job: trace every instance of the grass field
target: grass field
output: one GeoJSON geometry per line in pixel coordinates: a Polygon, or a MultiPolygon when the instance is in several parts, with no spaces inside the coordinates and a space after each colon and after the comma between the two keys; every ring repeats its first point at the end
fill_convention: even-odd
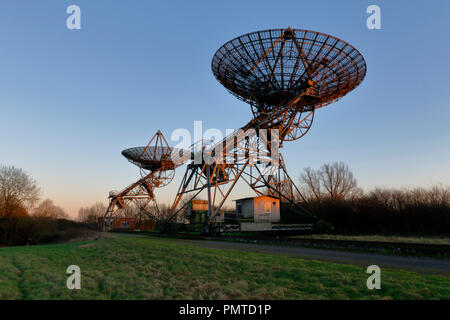
{"type": "Polygon", "coordinates": [[[382,289],[371,291],[366,288],[367,275],[362,267],[304,260],[277,255],[207,249],[181,244],[176,240],[139,237],[116,236],[87,242],[41,246],[0,248],[0,299],[450,299],[450,278],[442,276],[382,269],[382,289]],[[80,265],[82,276],[82,289],[72,291],[66,288],[66,268],[70,265],[80,265]]]}

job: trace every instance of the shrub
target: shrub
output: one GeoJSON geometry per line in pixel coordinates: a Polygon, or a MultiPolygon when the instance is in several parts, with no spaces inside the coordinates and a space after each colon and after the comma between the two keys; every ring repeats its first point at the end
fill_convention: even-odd
{"type": "Polygon", "coordinates": [[[42,218],[34,217],[14,217],[16,218],[5,219],[7,218],[0,219],[0,245],[5,245],[14,246],[30,244],[38,244],[62,242],[75,238],[89,231],[85,224],[77,223],[72,221],[61,219],[42,218]]]}

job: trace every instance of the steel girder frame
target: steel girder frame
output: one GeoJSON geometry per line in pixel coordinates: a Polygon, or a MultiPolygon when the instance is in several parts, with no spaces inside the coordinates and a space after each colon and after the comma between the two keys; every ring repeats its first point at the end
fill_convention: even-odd
{"type": "Polygon", "coordinates": [[[153,177],[158,172],[153,172],[133,183],[118,193],[110,193],[110,202],[108,207],[104,216],[105,219],[111,218],[115,213],[128,207],[133,204],[139,209],[140,218],[142,221],[142,214],[144,214],[151,220],[157,220],[159,214],[159,210],[155,199],[154,188],[155,188],[151,182],[153,177]],[[153,202],[153,212],[151,213],[148,209],[153,202]]]}
{"type": "Polygon", "coordinates": [[[214,163],[210,164],[206,163],[198,164],[193,163],[189,164],[183,178],[172,207],[172,214],[171,218],[176,218],[178,213],[193,199],[204,190],[208,190],[209,219],[213,219],[218,213],[244,171],[250,165],[248,160],[243,163],[237,164],[214,163]],[[182,196],[192,194],[186,202],[182,200],[182,196]],[[181,201],[183,203],[180,208],[177,208],[181,201]]]}
{"type": "Polygon", "coordinates": [[[279,163],[275,166],[259,161],[254,163],[250,157],[236,164],[230,164],[215,162],[211,164],[205,163],[197,164],[193,163],[189,164],[183,178],[172,206],[172,214],[171,218],[175,219],[177,216],[187,204],[204,190],[208,191],[208,202],[209,206],[208,215],[210,221],[214,223],[214,218],[218,215],[228,197],[232,191],[239,179],[241,179],[254,191],[257,196],[266,195],[270,195],[278,198],[283,202],[296,206],[301,213],[310,217],[315,217],[315,215],[305,208],[297,203],[295,197],[297,193],[304,200],[303,196],[288,174],[281,154],[279,163]],[[188,199],[184,201],[182,198],[188,194],[188,199]]]}
{"type": "Polygon", "coordinates": [[[167,141],[159,129],[145,147],[137,147],[124,150],[122,153],[129,161],[140,168],[141,178],[121,191],[122,192],[110,192],[110,202],[104,217],[111,218],[113,214],[120,210],[128,207],[133,203],[139,210],[139,216],[141,220],[144,213],[150,220],[157,221],[161,220],[161,213],[155,200],[154,189],[167,185],[173,178],[175,168],[182,163],[180,162],[175,163],[173,158],[171,157],[174,150],[168,145],[167,141]],[[148,209],[153,204],[152,210],[148,209]]]}
{"type": "Polygon", "coordinates": [[[184,208],[186,204],[204,190],[208,188],[209,218],[213,219],[219,212],[227,198],[237,182],[241,177],[259,196],[264,193],[259,189],[266,188],[266,193],[280,198],[280,200],[297,206],[300,211],[310,216],[315,217],[312,213],[296,203],[294,197],[294,190],[304,199],[301,193],[287,173],[283,158],[279,150],[283,142],[294,127],[302,127],[302,137],[309,129],[313,121],[314,108],[310,108],[305,104],[304,99],[309,97],[306,92],[286,103],[281,103],[279,107],[269,115],[256,117],[245,126],[237,130],[223,140],[207,149],[202,148],[193,154],[194,161],[188,166],[172,206],[172,219],[184,208]],[[178,208],[183,196],[195,192],[182,206],[178,208]],[[227,183],[231,183],[230,187],[226,188],[227,183]],[[307,115],[302,117],[302,113],[307,115]]]}

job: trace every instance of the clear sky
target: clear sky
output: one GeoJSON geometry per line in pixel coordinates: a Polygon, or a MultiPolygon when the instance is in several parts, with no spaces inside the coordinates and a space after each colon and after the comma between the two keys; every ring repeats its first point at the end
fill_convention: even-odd
{"type": "MultiPolygon", "coordinates": [[[[186,128],[193,131],[193,120],[202,120],[204,128],[235,129],[248,122],[251,116],[249,107],[228,93],[213,77],[210,64],[213,54],[224,43],[242,34],[263,29],[288,27],[318,31],[336,36],[355,46],[365,57],[368,68],[367,77],[361,86],[337,103],[318,111],[311,130],[302,140],[285,144],[283,152],[290,175],[296,178],[304,167],[341,160],[350,165],[362,188],[417,186],[426,186],[437,183],[450,184],[450,41],[450,2],[445,0],[425,1],[395,0],[300,1],[230,0],[224,1],[60,0],[2,0],[0,7],[0,164],[13,165],[24,169],[38,181],[44,198],[50,198],[74,217],[80,207],[106,200],[109,190],[119,190],[139,177],[139,172],[119,154],[125,148],[142,145],[160,128],[168,139],[175,128],[186,128]],[[82,15],[82,30],[67,30],[66,25],[66,8],[72,4],[80,5],[82,15]],[[366,8],[371,4],[379,5],[382,13],[382,30],[368,30],[366,8]]],[[[160,191],[161,202],[172,200],[183,172],[182,167],[172,185],[160,191]]]]}

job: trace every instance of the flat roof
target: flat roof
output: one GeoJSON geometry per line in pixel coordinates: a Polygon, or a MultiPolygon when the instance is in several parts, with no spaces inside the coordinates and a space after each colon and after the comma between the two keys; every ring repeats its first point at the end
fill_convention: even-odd
{"type": "Polygon", "coordinates": [[[280,199],[279,198],[271,195],[264,195],[260,196],[252,197],[248,197],[232,200],[235,201],[248,200],[253,199],[267,197],[276,199],[280,199]]]}

